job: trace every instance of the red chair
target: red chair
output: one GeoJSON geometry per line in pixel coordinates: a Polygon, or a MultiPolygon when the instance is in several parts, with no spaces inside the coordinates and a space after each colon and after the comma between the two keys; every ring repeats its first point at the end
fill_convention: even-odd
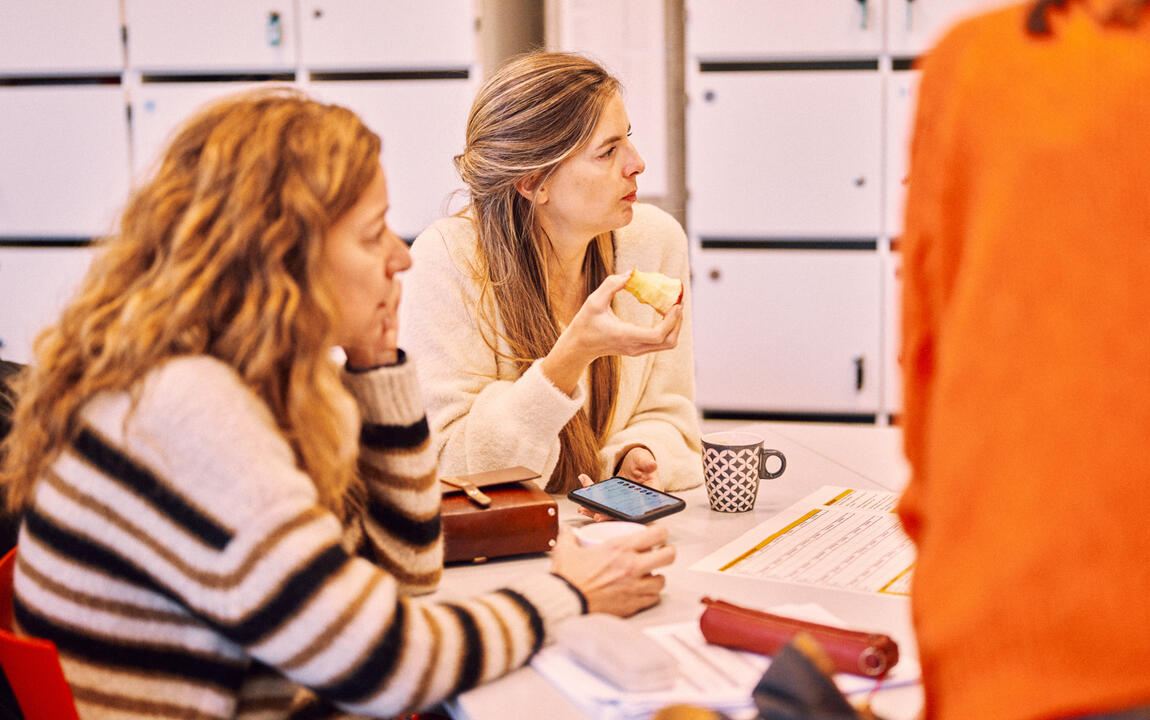
{"type": "Polygon", "coordinates": [[[13,583],[17,549],[13,548],[0,561],[0,664],[24,716],[27,720],[79,720],[71,690],[63,674],[55,645],[47,640],[16,636],[13,632],[13,583]]]}

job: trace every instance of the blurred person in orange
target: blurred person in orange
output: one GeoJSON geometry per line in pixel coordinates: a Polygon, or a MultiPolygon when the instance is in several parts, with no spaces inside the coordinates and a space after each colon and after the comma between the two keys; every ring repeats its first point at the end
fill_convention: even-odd
{"type": "Polygon", "coordinates": [[[905,443],[913,477],[899,505],[900,517],[918,549],[912,600],[929,718],[1150,717],[1150,533],[1144,528],[1150,513],[1150,462],[1144,452],[1150,432],[1150,72],[1150,8],[1145,0],[1045,0],[998,10],[957,24],[924,59],[912,149],[903,255],[902,354],[905,396],[905,443]]]}

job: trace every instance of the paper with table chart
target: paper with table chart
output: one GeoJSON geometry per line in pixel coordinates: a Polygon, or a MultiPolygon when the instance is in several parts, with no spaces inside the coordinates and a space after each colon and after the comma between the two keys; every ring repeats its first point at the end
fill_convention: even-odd
{"type": "Polygon", "coordinates": [[[903,532],[894,511],[898,495],[885,491],[861,490],[835,486],[824,486],[693,565],[690,569],[857,592],[908,597],[915,556],[913,544],[903,532]]]}
{"type": "MultiPolygon", "coordinates": [[[[670,689],[652,692],[629,692],[622,690],[578,663],[560,645],[551,645],[540,651],[531,661],[531,666],[563,693],[587,715],[598,720],[627,720],[647,718],[656,710],[675,704],[690,704],[720,711],[735,719],[755,716],[751,692],[771,662],[769,657],[709,644],[704,639],[697,620],[646,628],[644,632],[665,648],[676,660],[678,671],[670,689]]],[[[808,604],[771,607],[769,612],[819,623],[843,626],[840,620],[820,606],[808,604]]],[[[836,686],[848,696],[870,692],[875,686],[874,679],[838,673],[835,677],[836,686]]],[[[882,685],[889,688],[917,682],[917,668],[901,663],[895,667],[882,685]]]]}

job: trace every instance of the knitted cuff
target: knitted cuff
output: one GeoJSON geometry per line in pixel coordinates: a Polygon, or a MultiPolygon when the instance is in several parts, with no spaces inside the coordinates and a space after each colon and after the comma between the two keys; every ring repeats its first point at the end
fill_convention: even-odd
{"type": "Polygon", "coordinates": [[[616,453],[612,475],[616,477],[626,456],[632,449],[639,448],[647,449],[654,458],[655,452],[649,447],[642,443],[632,443],[623,447],[620,451],[616,453]]]}
{"type": "Polygon", "coordinates": [[[386,365],[371,369],[356,370],[344,369],[342,376],[343,384],[356,400],[363,420],[369,422],[394,425],[410,425],[425,417],[425,407],[414,364],[400,354],[400,362],[394,365],[386,365]]]}
{"type": "Polygon", "coordinates": [[[581,614],[587,614],[588,610],[588,605],[586,597],[580,589],[563,576],[552,572],[550,574],[564,582],[578,597],[581,609],[581,614]]]}
{"type": "Polygon", "coordinates": [[[353,368],[349,363],[345,363],[345,369],[348,373],[359,374],[370,372],[374,370],[386,367],[393,367],[403,365],[406,361],[406,354],[402,348],[397,348],[397,354],[396,361],[392,363],[386,363],[366,368],[353,368]]]}

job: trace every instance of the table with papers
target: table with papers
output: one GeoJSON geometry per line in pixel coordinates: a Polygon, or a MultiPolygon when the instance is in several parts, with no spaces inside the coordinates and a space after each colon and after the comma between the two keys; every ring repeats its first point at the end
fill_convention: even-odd
{"type": "MultiPolygon", "coordinates": [[[[530,666],[458,696],[446,705],[453,716],[473,720],[544,716],[557,720],[591,718],[639,718],[676,701],[712,706],[734,717],[753,715],[749,693],[770,659],[707,645],[697,629],[703,595],[812,621],[886,633],[896,640],[900,649],[900,663],[872,700],[873,709],[888,720],[913,719],[922,705],[907,593],[914,553],[892,514],[893,503],[908,477],[897,428],[789,423],[758,423],[745,426],[787,455],[787,471],[777,480],[763,481],[754,511],[734,514],[710,511],[704,487],[678,493],[688,503],[685,511],[661,520],[677,553],[676,562],[663,573],[668,580],[660,604],[627,620],[675,653],[683,677],[672,690],[650,697],[634,697],[580,668],[556,646],[543,649],[530,666]]],[[[500,586],[530,571],[546,571],[550,562],[543,555],[448,568],[440,594],[456,598],[500,586]]],[[[865,694],[874,690],[874,681],[841,674],[836,680],[847,694],[865,694]]],[[[573,504],[560,499],[560,519],[571,524],[583,523],[573,504]]]]}

